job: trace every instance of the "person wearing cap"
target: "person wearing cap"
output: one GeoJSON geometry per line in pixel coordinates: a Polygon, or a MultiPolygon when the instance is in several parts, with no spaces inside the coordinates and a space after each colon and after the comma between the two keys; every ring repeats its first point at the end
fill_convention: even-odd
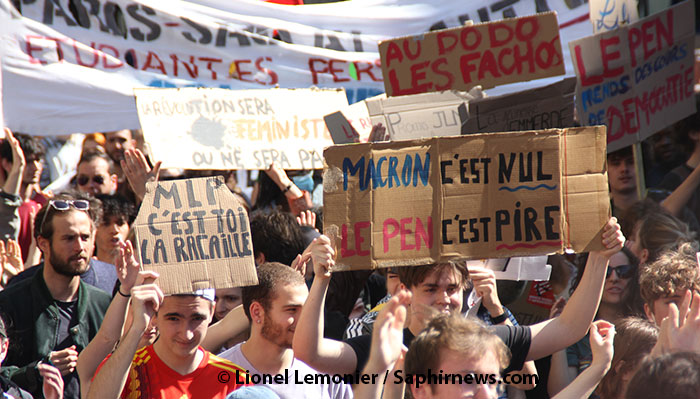
{"type": "Polygon", "coordinates": [[[10,286],[0,293],[0,309],[11,327],[9,332],[10,344],[4,366],[13,366],[7,372],[13,381],[36,397],[41,397],[42,379],[40,363],[52,364],[59,369],[63,377],[65,398],[80,398],[80,386],[75,370],[78,354],[92,339],[98,330],[111,299],[107,293],[81,281],[80,275],[86,271],[94,247],[95,221],[99,221],[99,210],[86,201],[69,195],[61,195],[52,200],[38,212],[34,226],[34,232],[37,244],[43,254],[44,262],[32,277],[10,286]]]}
{"type": "Polygon", "coordinates": [[[248,384],[246,371],[235,364],[211,354],[200,346],[205,336],[214,312],[214,289],[207,289],[190,293],[165,296],[157,285],[152,282],[133,286],[130,292],[131,300],[132,323],[116,349],[102,364],[95,375],[87,395],[87,399],[120,398],[188,398],[195,397],[223,399],[231,392],[248,384]],[[153,318],[160,337],[152,344],[140,349],[139,344],[144,332],[148,329],[153,318]]]}

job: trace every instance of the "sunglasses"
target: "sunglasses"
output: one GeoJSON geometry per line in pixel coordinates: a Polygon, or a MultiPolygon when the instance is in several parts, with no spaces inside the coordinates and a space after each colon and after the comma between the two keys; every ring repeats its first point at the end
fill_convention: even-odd
{"type": "Polygon", "coordinates": [[[105,177],[101,175],[97,175],[92,177],[92,179],[91,180],[89,176],[81,175],[77,177],[77,184],[81,186],[85,186],[85,185],[89,184],[90,180],[95,183],[99,185],[101,185],[105,183],[105,177]]]}
{"type": "Polygon", "coordinates": [[[622,279],[626,279],[632,277],[636,266],[627,264],[626,265],[622,265],[614,267],[608,267],[606,273],[606,279],[610,277],[613,271],[616,273],[618,277],[622,279]]]}
{"type": "MultiPolygon", "coordinates": [[[[84,211],[88,211],[90,208],[88,200],[50,200],[47,205],[47,207],[52,207],[58,211],[64,211],[68,210],[72,207],[77,210],[84,211]]],[[[49,210],[47,209],[43,216],[40,226],[39,231],[39,235],[43,235],[43,229],[49,210]]]]}

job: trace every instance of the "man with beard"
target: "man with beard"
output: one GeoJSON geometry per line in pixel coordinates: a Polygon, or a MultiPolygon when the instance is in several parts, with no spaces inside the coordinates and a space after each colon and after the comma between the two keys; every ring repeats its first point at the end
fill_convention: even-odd
{"type": "Polygon", "coordinates": [[[289,267],[277,262],[269,262],[258,267],[258,285],[243,288],[242,293],[244,310],[251,324],[251,334],[248,340],[222,353],[220,357],[227,359],[247,370],[251,375],[266,376],[288,375],[287,381],[262,381],[260,382],[278,394],[280,398],[302,398],[337,399],[352,398],[351,387],[341,382],[336,384],[316,377],[320,374],[305,363],[293,356],[292,343],[299,315],[308,295],[308,289],[301,274],[289,267]],[[304,376],[309,376],[314,383],[295,384],[295,381],[310,381],[304,376]]]}
{"type": "Polygon", "coordinates": [[[10,346],[4,366],[13,366],[5,371],[14,382],[34,395],[40,397],[42,384],[38,366],[43,363],[50,364],[59,369],[64,379],[64,398],[80,398],[79,383],[75,370],[78,354],[89,342],[97,332],[111,299],[108,294],[81,281],[80,275],[86,271],[94,247],[95,221],[99,221],[99,212],[88,201],[76,199],[67,194],[50,201],[38,212],[34,225],[34,233],[38,247],[43,253],[44,263],[34,276],[10,287],[0,293],[0,307],[10,328],[10,346]]]}

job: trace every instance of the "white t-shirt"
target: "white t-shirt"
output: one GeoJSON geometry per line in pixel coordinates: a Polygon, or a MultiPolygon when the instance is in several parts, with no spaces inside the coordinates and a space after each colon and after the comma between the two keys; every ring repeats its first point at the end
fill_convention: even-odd
{"type": "MultiPolygon", "coordinates": [[[[342,382],[326,384],[324,383],[317,384],[311,383],[297,383],[300,381],[318,381],[315,375],[324,375],[313,369],[305,363],[298,359],[294,358],[292,364],[283,376],[286,378],[287,382],[282,384],[268,383],[263,383],[259,384],[269,388],[279,395],[280,399],[352,399],[353,395],[351,385],[342,382]]],[[[238,344],[217,356],[233,362],[246,370],[251,374],[261,375],[242,353],[241,344],[238,344]]]]}

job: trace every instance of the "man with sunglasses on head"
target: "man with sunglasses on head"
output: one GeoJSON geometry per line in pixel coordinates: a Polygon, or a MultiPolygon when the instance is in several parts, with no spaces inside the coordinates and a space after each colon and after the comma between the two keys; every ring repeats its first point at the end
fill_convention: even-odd
{"type": "Polygon", "coordinates": [[[92,151],[82,155],[77,167],[76,185],[79,191],[88,193],[93,195],[104,194],[110,195],[116,193],[118,177],[114,172],[114,165],[110,157],[103,153],[98,151],[92,151]]]}
{"type": "MultiPolygon", "coordinates": [[[[86,283],[102,290],[109,294],[115,293],[114,289],[117,281],[117,272],[112,259],[104,260],[106,258],[93,257],[92,251],[87,255],[90,260],[87,268],[80,276],[81,280],[86,283]]],[[[111,206],[107,206],[108,210],[105,212],[101,202],[85,193],[71,191],[68,198],[87,202],[89,207],[97,212],[101,216],[99,221],[93,220],[96,226],[95,240],[96,246],[102,245],[109,252],[113,250],[110,239],[105,239],[106,235],[112,236],[109,231],[114,229],[105,225],[105,221],[109,223],[115,213],[122,212],[124,217],[128,217],[126,209],[116,210],[111,206]],[[101,236],[103,244],[99,244],[101,236]]],[[[31,279],[42,267],[29,267],[10,279],[6,287],[8,287],[18,284],[27,279],[31,279]]],[[[111,196],[99,196],[103,198],[111,196]]]]}
{"type": "Polygon", "coordinates": [[[40,397],[42,384],[39,369],[39,364],[51,364],[59,369],[64,379],[64,398],[80,398],[80,386],[75,368],[78,354],[97,333],[111,299],[108,294],[81,281],[80,275],[87,271],[94,246],[96,224],[100,219],[99,208],[91,206],[90,202],[64,193],[50,201],[38,212],[34,224],[34,232],[37,244],[43,255],[44,261],[32,278],[28,278],[0,292],[0,311],[4,314],[10,328],[10,346],[4,366],[12,366],[7,372],[12,380],[25,390],[40,397]]]}

